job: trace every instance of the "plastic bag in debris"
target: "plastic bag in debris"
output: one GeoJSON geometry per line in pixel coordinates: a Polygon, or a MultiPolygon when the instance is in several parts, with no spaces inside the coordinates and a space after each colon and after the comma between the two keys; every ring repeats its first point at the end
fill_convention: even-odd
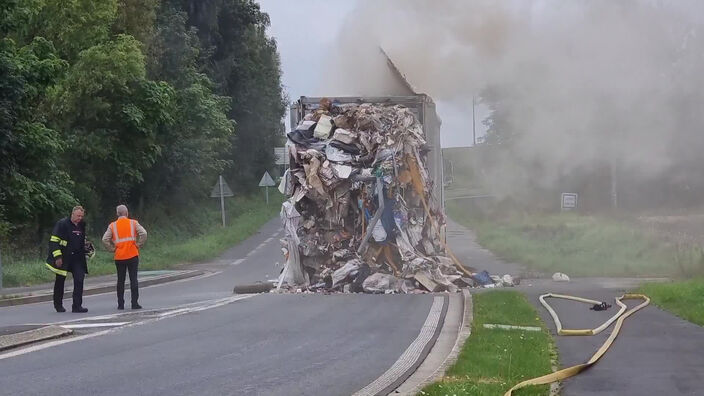
{"type": "Polygon", "coordinates": [[[557,272],[553,274],[552,278],[554,281],[563,282],[569,282],[570,280],[569,276],[566,275],[566,274],[558,272],[557,272]]]}
{"type": "Polygon", "coordinates": [[[375,273],[366,278],[363,283],[363,290],[368,293],[385,293],[388,291],[398,292],[400,289],[400,284],[401,280],[392,275],[388,274],[379,273],[375,273]]]}
{"type": "Polygon", "coordinates": [[[318,139],[324,140],[328,138],[333,126],[331,117],[326,115],[322,115],[319,120],[315,128],[314,133],[314,137],[318,139]]]}
{"type": "Polygon", "coordinates": [[[382,224],[381,221],[377,221],[375,225],[374,226],[372,233],[372,238],[377,242],[382,242],[386,241],[387,237],[387,233],[382,224]]]}
{"type": "Polygon", "coordinates": [[[307,284],[308,280],[303,270],[300,259],[298,246],[300,242],[296,231],[298,227],[301,217],[300,213],[296,209],[293,203],[287,201],[283,203],[280,215],[284,226],[285,234],[285,240],[287,245],[288,257],[283,270],[278,280],[278,288],[285,283],[292,286],[307,284]]]}
{"type": "Polygon", "coordinates": [[[293,182],[290,170],[286,169],[283,176],[282,175],[280,183],[277,189],[283,194],[289,196],[293,194],[293,182]]]}
{"type": "Polygon", "coordinates": [[[344,179],[348,179],[352,172],[352,167],[348,165],[336,164],[332,164],[332,168],[334,169],[335,173],[339,178],[344,179]]]}
{"type": "Polygon", "coordinates": [[[493,282],[494,283],[489,274],[486,270],[482,271],[474,274],[472,277],[476,282],[483,286],[488,285],[493,285],[493,282]]]}
{"type": "Polygon", "coordinates": [[[354,144],[357,140],[357,134],[341,128],[335,130],[333,135],[333,139],[341,142],[347,144],[354,144]]]}
{"type": "Polygon", "coordinates": [[[337,148],[336,148],[329,145],[325,147],[325,155],[327,159],[333,162],[343,163],[347,163],[352,161],[352,155],[345,152],[337,148]]]}
{"type": "Polygon", "coordinates": [[[362,262],[358,259],[349,260],[345,265],[333,272],[332,277],[334,287],[347,278],[356,274],[359,269],[362,262]]]}
{"type": "Polygon", "coordinates": [[[508,287],[513,287],[515,284],[512,276],[508,274],[505,274],[501,279],[503,286],[508,287]]]}

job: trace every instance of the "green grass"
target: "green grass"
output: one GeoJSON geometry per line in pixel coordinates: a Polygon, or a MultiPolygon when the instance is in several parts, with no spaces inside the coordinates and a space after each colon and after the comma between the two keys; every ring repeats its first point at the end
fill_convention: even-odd
{"type": "MultiPolygon", "coordinates": [[[[438,396],[443,395],[501,395],[514,385],[524,380],[552,372],[551,368],[556,357],[553,341],[532,305],[520,293],[512,291],[493,291],[473,295],[474,317],[471,334],[464,345],[456,363],[450,368],[442,380],[428,386],[421,391],[420,395],[438,396]],[[486,323],[542,327],[543,331],[537,332],[529,331],[486,329],[482,326],[486,323]]],[[[515,392],[515,396],[544,395],[549,394],[549,385],[525,388],[515,392]]]]}
{"type": "Polygon", "coordinates": [[[704,326],[704,278],[699,278],[685,281],[665,283],[651,283],[641,286],[638,292],[648,295],[653,303],[662,308],[667,310],[684,319],[700,325],[704,326]]]}
{"type": "Polygon", "coordinates": [[[515,215],[502,219],[475,219],[458,203],[449,203],[448,208],[450,216],[458,222],[475,230],[480,244],[504,259],[522,264],[532,270],[549,273],[564,272],[571,276],[680,276],[691,273],[704,273],[701,254],[683,254],[682,247],[658,237],[654,234],[627,223],[605,218],[566,213],[535,215],[515,215]]]}
{"type": "MultiPolygon", "coordinates": [[[[170,213],[163,211],[149,219],[139,219],[149,233],[147,244],[140,250],[140,270],[156,270],[167,269],[215,258],[225,250],[253,234],[265,223],[279,212],[282,198],[278,193],[274,194],[270,192],[270,205],[267,207],[262,197],[238,197],[227,200],[227,228],[221,226],[220,211],[215,199],[207,203],[209,206],[192,209],[187,213],[170,213]]],[[[28,258],[26,254],[16,254],[17,258],[3,256],[3,287],[26,286],[51,281],[55,276],[43,266],[43,257],[28,258]]],[[[95,258],[89,261],[89,276],[95,276],[115,273],[112,253],[103,249],[100,239],[103,230],[99,230],[100,234],[88,239],[93,241],[98,251],[95,258]]]]}

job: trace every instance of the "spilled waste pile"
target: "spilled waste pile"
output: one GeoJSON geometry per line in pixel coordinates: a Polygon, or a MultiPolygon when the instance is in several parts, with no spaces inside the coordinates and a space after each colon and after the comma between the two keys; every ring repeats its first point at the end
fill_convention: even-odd
{"type": "Polygon", "coordinates": [[[285,231],[282,248],[286,261],[277,283],[277,290],[325,292],[410,293],[458,290],[458,286],[473,285],[472,273],[460,264],[444,243],[445,218],[432,192],[434,180],[430,179],[426,163],[428,150],[422,126],[411,110],[401,105],[361,104],[336,105],[323,98],[319,107],[306,114],[295,130],[288,134],[288,153],[291,165],[282,178],[279,190],[290,198],[282,205],[281,216],[285,231]]]}

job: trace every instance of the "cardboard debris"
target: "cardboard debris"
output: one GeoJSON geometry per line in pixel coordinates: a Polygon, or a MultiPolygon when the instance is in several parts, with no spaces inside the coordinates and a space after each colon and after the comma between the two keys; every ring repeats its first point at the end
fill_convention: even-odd
{"type": "Polygon", "coordinates": [[[361,104],[338,105],[324,98],[317,109],[309,109],[296,129],[288,134],[291,162],[280,188],[290,197],[284,204],[281,215],[286,233],[282,244],[287,259],[276,289],[320,291],[343,291],[376,293],[456,291],[459,285],[473,283],[471,275],[446,248],[444,240],[445,217],[432,194],[434,181],[430,178],[425,162],[429,151],[421,124],[411,110],[401,105],[361,104]]]}

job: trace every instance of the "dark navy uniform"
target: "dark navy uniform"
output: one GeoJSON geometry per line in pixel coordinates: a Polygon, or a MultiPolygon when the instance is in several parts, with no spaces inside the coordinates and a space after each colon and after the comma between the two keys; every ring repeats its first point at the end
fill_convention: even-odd
{"type": "Polygon", "coordinates": [[[72,308],[75,310],[82,307],[82,299],[84,278],[88,271],[85,253],[85,222],[82,221],[75,225],[68,217],[60,220],[55,225],[50,238],[48,256],[46,262],[49,269],[56,274],[56,278],[54,288],[54,306],[58,311],[62,306],[65,280],[68,272],[72,273],[74,285],[73,292],[73,301],[72,308]],[[63,262],[61,267],[56,267],[56,259],[61,258],[63,262]]]}

